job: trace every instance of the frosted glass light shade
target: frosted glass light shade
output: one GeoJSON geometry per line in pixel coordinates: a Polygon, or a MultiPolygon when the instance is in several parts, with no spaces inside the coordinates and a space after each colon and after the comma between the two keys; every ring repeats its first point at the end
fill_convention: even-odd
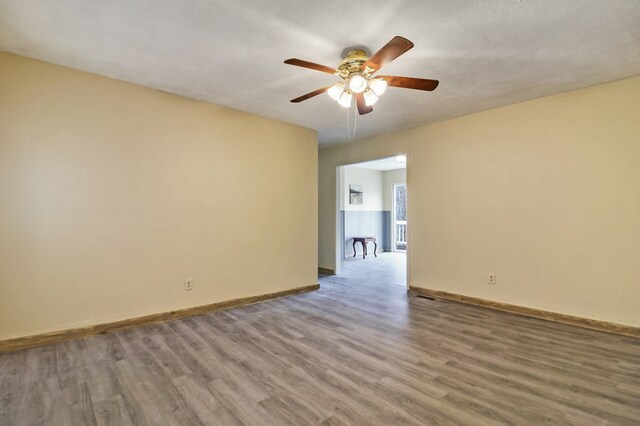
{"type": "Polygon", "coordinates": [[[339,82],[332,86],[327,90],[327,94],[333,99],[337,101],[339,100],[344,90],[345,85],[344,82],[339,82]]]}
{"type": "Polygon", "coordinates": [[[352,93],[349,91],[344,91],[342,95],[339,99],[338,102],[341,106],[345,108],[349,108],[351,105],[352,97],[352,93]]]}
{"type": "Polygon", "coordinates": [[[383,79],[379,78],[376,78],[369,81],[369,85],[371,89],[378,97],[382,95],[386,90],[387,86],[387,82],[383,79]]]}
{"type": "Polygon", "coordinates": [[[356,74],[351,76],[349,80],[349,87],[352,92],[357,93],[362,93],[367,87],[367,81],[363,76],[359,74],[356,74]]]}
{"type": "Polygon", "coordinates": [[[364,92],[363,95],[365,101],[365,105],[367,106],[371,106],[375,104],[377,102],[378,98],[375,93],[371,90],[369,89],[364,92]]]}

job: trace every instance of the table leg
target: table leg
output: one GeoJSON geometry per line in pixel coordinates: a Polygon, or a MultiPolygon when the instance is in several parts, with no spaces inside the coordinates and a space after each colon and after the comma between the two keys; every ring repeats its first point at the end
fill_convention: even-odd
{"type": "Polygon", "coordinates": [[[362,241],[363,251],[363,259],[367,258],[366,257],[367,251],[367,245],[366,241],[362,241]]]}
{"type": "Polygon", "coordinates": [[[355,259],[356,255],[356,241],[354,238],[353,245],[353,250],[354,254],[353,256],[355,259]]]}
{"type": "Polygon", "coordinates": [[[374,242],[374,256],[377,257],[377,244],[374,240],[373,244],[374,242]]]}

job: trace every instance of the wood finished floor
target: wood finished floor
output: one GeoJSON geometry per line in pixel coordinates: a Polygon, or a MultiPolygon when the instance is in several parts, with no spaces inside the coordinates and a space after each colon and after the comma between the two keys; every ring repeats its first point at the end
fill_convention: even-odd
{"type": "Polygon", "coordinates": [[[377,258],[358,259],[346,262],[343,276],[322,278],[320,291],[231,310],[222,311],[182,320],[0,355],[0,425],[152,424],[294,425],[496,424],[538,425],[545,424],[640,424],[640,340],[591,331],[450,302],[409,297],[401,286],[389,284],[404,282],[400,256],[385,253],[377,258]]]}

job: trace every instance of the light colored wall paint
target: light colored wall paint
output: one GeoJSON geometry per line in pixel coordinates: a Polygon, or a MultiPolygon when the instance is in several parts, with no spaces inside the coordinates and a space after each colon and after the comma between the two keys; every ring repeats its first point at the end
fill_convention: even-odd
{"type": "Polygon", "coordinates": [[[383,210],[383,181],[384,177],[383,172],[352,166],[345,166],[343,169],[343,180],[341,184],[341,210],[350,211],[379,211],[383,210]],[[350,204],[350,184],[361,185],[363,190],[363,204],[350,204]]]}
{"type": "Polygon", "coordinates": [[[409,191],[409,281],[411,285],[640,327],[640,154],[640,76],[522,103],[399,132],[382,135],[320,152],[319,265],[332,268],[334,261],[334,213],[335,169],[337,165],[407,152],[408,156],[407,182],[409,191]],[[488,285],[486,276],[491,273],[497,274],[497,285],[488,285]]]}
{"type": "Polygon", "coordinates": [[[406,169],[400,169],[398,170],[387,171],[383,172],[383,206],[384,210],[391,211],[393,210],[393,199],[394,195],[393,190],[393,186],[397,184],[406,184],[406,169]]]}
{"type": "Polygon", "coordinates": [[[0,52],[0,339],[94,324],[315,284],[317,280],[317,145],[314,131],[114,80],[0,52]],[[184,292],[184,279],[193,279],[194,291],[184,292]]]}

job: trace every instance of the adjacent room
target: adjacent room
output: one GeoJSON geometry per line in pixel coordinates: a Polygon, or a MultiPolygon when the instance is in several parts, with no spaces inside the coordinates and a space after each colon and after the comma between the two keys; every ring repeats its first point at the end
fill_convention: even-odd
{"type": "Polygon", "coordinates": [[[637,0],[329,1],[115,0],[0,0],[0,425],[542,425],[640,425],[640,4],[637,0]]]}
{"type": "MultiPolygon", "coordinates": [[[[356,277],[365,270],[378,272],[385,275],[385,284],[406,286],[406,261],[408,227],[407,214],[406,155],[396,156],[347,165],[338,167],[339,220],[337,225],[338,243],[337,251],[339,258],[337,274],[345,273],[356,277]]],[[[324,273],[334,274],[333,270],[328,270],[324,273]]]]}

